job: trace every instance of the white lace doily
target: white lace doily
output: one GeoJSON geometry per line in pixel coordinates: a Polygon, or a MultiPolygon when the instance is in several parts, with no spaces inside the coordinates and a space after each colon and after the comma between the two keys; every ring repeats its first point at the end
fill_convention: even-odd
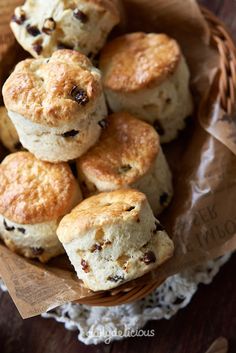
{"type": "MultiPolygon", "coordinates": [[[[231,255],[228,254],[222,257],[195,268],[173,276],[169,278],[158,288],[144,299],[131,304],[122,305],[111,307],[92,307],[84,305],[68,303],[47,313],[41,315],[45,318],[54,318],[56,321],[64,323],[66,329],[73,330],[79,330],[78,339],[86,344],[97,344],[103,342],[110,343],[111,341],[118,340],[131,335],[152,335],[152,332],[140,330],[149,320],[169,319],[174,315],[182,308],[186,307],[197,290],[199,283],[209,284],[217,273],[222,265],[228,261],[231,255]]],[[[0,282],[2,290],[6,290],[6,287],[0,282]]]]}

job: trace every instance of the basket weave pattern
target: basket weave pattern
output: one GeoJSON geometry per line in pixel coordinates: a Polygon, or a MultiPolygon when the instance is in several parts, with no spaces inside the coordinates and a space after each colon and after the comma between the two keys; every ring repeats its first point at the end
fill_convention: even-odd
{"type": "Polygon", "coordinates": [[[228,115],[232,114],[236,99],[236,48],[232,39],[230,35],[226,29],[223,23],[214,15],[208,10],[202,7],[201,9],[204,16],[208,24],[210,30],[211,40],[211,45],[217,48],[219,53],[220,67],[219,90],[220,102],[223,109],[228,115]]]}

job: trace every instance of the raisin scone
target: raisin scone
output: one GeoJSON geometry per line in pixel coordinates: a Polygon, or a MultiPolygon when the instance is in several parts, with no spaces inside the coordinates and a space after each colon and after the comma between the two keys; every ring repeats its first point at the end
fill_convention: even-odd
{"type": "Polygon", "coordinates": [[[30,152],[18,152],[9,155],[4,159],[0,166],[0,237],[11,250],[29,258],[38,258],[41,262],[45,262],[54,257],[63,253],[64,251],[57,237],[56,232],[59,222],[64,215],[70,212],[72,208],[78,204],[82,199],[81,193],[77,182],[73,175],[69,166],[65,163],[53,164],[37,160],[30,152]]]}
{"type": "Polygon", "coordinates": [[[87,55],[94,55],[104,46],[107,36],[115,25],[119,23],[120,17],[118,7],[115,1],[110,0],[26,0],[23,6],[17,7],[11,21],[11,28],[17,40],[25,50],[29,52],[34,58],[39,56],[48,57],[58,49],[65,48],[77,50],[87,55]]]}
{"type": "Polygon", "coordinates": [[[0,106],[0,140],[5,147],[11,152],[15,152],[22,149],[22,146],[19,140],[19,137],[14,125],[13,124],[7,113],[7,112],[6,108],[2,106],[1,108],[0,106]]]}
{"type": "Polygon", "coordinates": [[[39,159],[51,162],[67,161],[78,157],[87,151],[99,138],[101,131],[101,122],[106,116],[107,110],[101,84],[101,78],[100,73],[83,54],[70,50],[58,50],[48,59],[41,58],[37,59],[28,59],[20,62],[5,83],[3,89],[3,98],[9,115],[17,130],[22,145],[39,159]]]}
{"type": "Polygon", "coordinates": [[[156,34],[152,33],[148,34],[139,32],[125,35],[115,39],[106,45],[101,54],[99,66],[103,74],[103,83],[107,100],[112,111],[116,112],[124,110],[137,115],[141,119],[145,120],[153,125],[160,135],[161,143],[165,143],[170,141],[177,137],[179,131],[185,127],[185,120],[193,111],[193,106],[192,97],[190,93],[189,84],[190,74],[184,57],[179,46],[175,40],[164,34],[156,34]]]}
{"type": "Polygon", "coordinates": [[[174,246],[172,241],[168,236],[163,227],[155,218],[144,194],[132,189],[127,190],[123,189],[105,193],[101,193],[85,200],[72,210],[70,214],[65,216],[60,223],[57,232],[59,239],[62,243],[77,274],[87,287],[94,291],[105,290],[111,289],[123,283],[141,276],[162,264],[173,255],[174,246]]]}
{"type": "Polygon", "coordinates": [[[82,191],[85,196],[104,191],[110,191],[122,188],[131,187],[135,188],[145,193],[155,215],[159,214],[170,202],[173,194],[171,172],[161,148],[158,135],[152,126],[143,121],[137,119],[128,113],[122,112],[110,115],[104,124],[104,130],[101,135],[99,141],[86,153],[76,161],[79,179],[81,184],[82,191]]]}

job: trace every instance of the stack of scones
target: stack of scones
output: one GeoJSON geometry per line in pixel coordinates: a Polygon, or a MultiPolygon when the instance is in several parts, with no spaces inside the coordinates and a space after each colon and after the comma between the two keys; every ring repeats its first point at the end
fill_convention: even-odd
{"type": "Polygon", "coordinates": [[[189,86],[189,72],[185,59],[177,42],[165,34],[147,33],[129,33],[107,42],[108,35],[120,20],[119,4],[111,0],[26,0],[24,5],[15,9],[11,22],[11,28],[18,42],[33,57],[18,63],[4,85],[2,91],[5,107],[0,107],[0,138],[4,146],[11,152],[0,164],[0,239],[13,251],[23,256],[44,262],[66,252],[78,276],[88,288],[94,291],[108,290],[139,277],[161,265],[173,255],[174,244],[156,217],[170,204],[173,194],[172,175],[160,144],[172,141],[185,126],[185,120],[194,111],[189,86]],[[92,63],[96,55],[97,68],[92,63]]]}

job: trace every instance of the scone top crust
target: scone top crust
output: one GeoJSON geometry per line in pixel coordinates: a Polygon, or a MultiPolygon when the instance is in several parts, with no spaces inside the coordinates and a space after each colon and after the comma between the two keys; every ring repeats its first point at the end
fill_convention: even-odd
{"type": "Polygon", "coordinates": [[[87,54],[95,54],[102,45],[102,41],[96,49],[97,41],[104,40],[106,36],[113,26],[119,23],[120,17],[118,0],[26,0],[24,5],[17,7],[14,12],[11,23],[12,30],[20,44],[35,57],[43,56],[48,58],[53,52],[59,48],[75,49],[83,52],[87,54]],[[99,32],[101,34],[96,37],[99,32]]]}
{"type": "Polygon", "coordinates": [[[29,152],[19,152],[8,155],[3,161],[0,166],[0,214],[12,221],[21,224],[33,224],[56,220],[70,210],[73,205],[72,197],[76,191],[77,185],[69,166],[65,163],[52,164],[38,160],[29,152]]]}
{"type": "Polygon", "coordinates": [[[114,184],[118,187],[124,187],[133,183],[150,170],[158,154],[160,146],[159,137],[153,127],[125,112],[111,114],[107,120],[107,126],[101,134],[100,139],[96,145],[92,147],[89,151],[77,160],[78,171],[94,183],[101,181],[108,183],[114,184]]]}
{"type": "Polygon", "coordinates": [[[60,223],[57,232],[60,241],[65,244],[70,242],[79,237],[83,237],[86,233],[92,229],[98,229],[106,225],[111,225],[114,223],[118,223],[121,221],[135,221],[137,222],[140,211],[147,203],[146,195],[134,189],[122,189],[115,191],[97,194],[82,201],[78,206],[73,209],[71,213],[65,216],[60,223]]]}
{"type": "Polygon", "coordinates": [[[100,68],[103,73],[103,81],[105,88],[116,91],[131,92],[150,87],[152,85],[158,85],[175,72],[181,57],[181,51],[176,41],[164,34],[157,34],[151,33],[149,34],[138,32],[119,37],[107,44],[102,51],[100,59],[100,68]]]}
{"type": "Polygon", "coordinates": [[[97,100],[102,93],[99,71],[93,67],[89,59],[81,53],[71,50],[62,49],[57,51],[48,59],[27,59],[19,63],[4,85],[3,90],[3,94],[5,105],[9,111],[15,112],[36,123],[48,126],[55,127],[67,122],[72,121],[76,118],[80,119],[85,119],[87,114],[94,109],[97,100]]]}
{"type": "MultiPolygon", "coordinates": [[[[47,8],[52,10],[50,15],[57,14],[57,8],[58,6],[65,11],[69,10],[73,11],[81,5],[87,5],[89,11],[89,5],[95,7],[97,11],[103,12],[105,11],[109,12],[111,16],[113,16],[115,22],[119,23],[120,16],[117,4],[112,0],[55,0],[47,0],[47,8]]],[[[21,24],[25,22],[32,12],[32,9],[34,13],[40,12],[42,6],[42,2],[38,0],[26,0],[23,6],[16,7],[15,12],[16,20],[20,21],[20,15],[24,14],[24,19],[21,24]]],[[[15,20],[14,16],[11,24],[15,23],[19,25],[15,20]]]]}

